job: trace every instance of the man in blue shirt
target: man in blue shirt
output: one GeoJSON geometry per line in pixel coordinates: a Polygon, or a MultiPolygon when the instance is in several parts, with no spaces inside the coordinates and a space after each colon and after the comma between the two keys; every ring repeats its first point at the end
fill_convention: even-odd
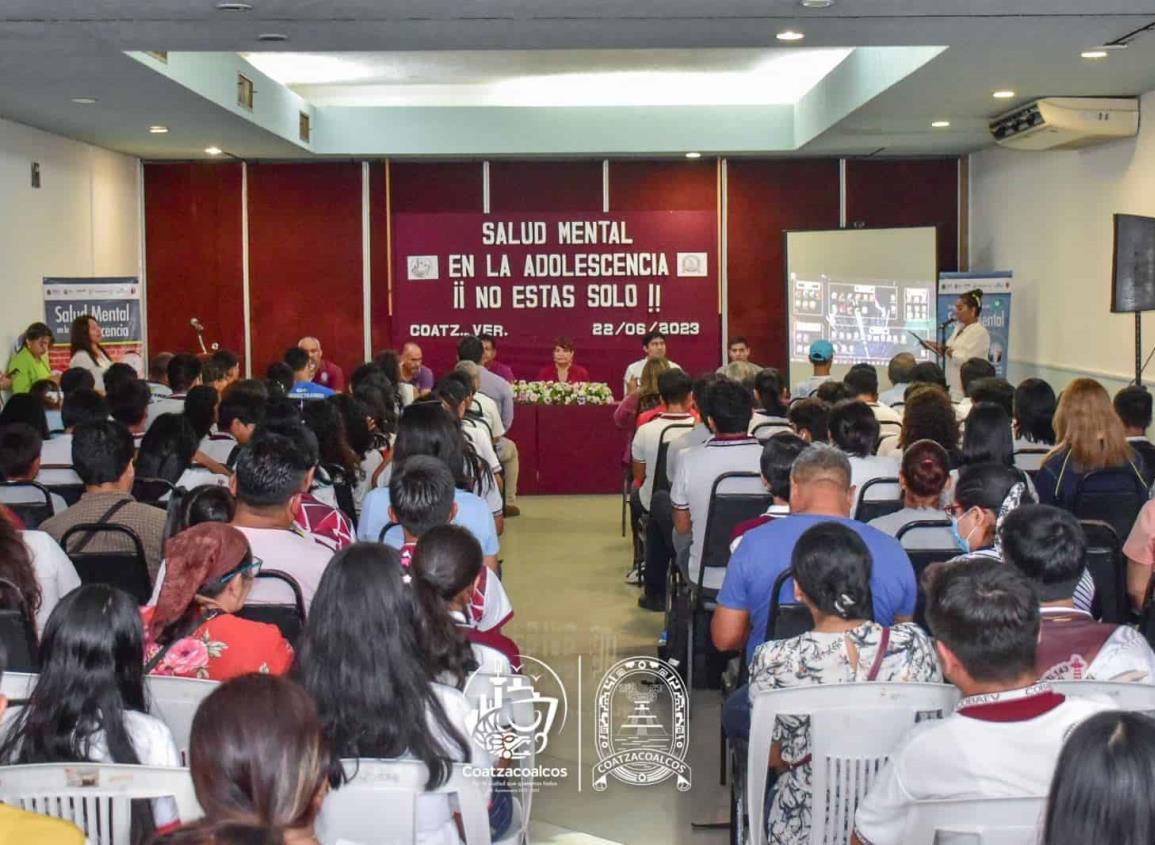
{"type": "Polygon", "coordinates": [[[326,398],[334,394],[334,390],[312,381],[315,366],[311,360],[308,352],[298,347],[292,347],[285,352],[283,360],[293,371],[293,387],[288,391],[287,396],[292,399],[309,399],[326,398]]]}
{"type": "MultiPolygon", "coordinates": [[[[863,539],[872,556],[871,588],[874,604],[874,621],[887,626],[913,618],[917,593],[914,571],[908,556],[897,540],[865,524],[848,519],[855,492],[851,484],[851,469],[846,455],[832,447],[816,443],[800,454],[791,467],[790,497],[791,515],[755,528],[744,535],[742,543],[730,558],[711,626],[712,641],[719,652],[745,648],[747,664],[752,660],[755,650],[766,638],[772,587],[776,578],[789,567],[794,546],[801,534],[820,521],[837,521],[849,527],[863,539]]],[[[725,717],[728,733],[743,721],[733,710],[744,710],[745,733],[749,727],[748,691],[742,687],[727,701],[725,717]]],[[[784,603],[793,601],[793,582],[786,580],[779,598],[784,603]]]]}

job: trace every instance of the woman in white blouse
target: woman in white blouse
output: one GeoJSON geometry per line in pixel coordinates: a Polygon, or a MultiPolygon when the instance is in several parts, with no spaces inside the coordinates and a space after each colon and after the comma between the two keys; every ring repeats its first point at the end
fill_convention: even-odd
{"type": "Polygon", "coordinates": [[[72,323],[70,334],[71,359],[68,367],[84,369],[92,373],[95,381],[95,390],[104,393],[103,374],[111,366],[112,360],[101,344],[102,332],[100,325],[91,315],[84,314],[78,317],[72,323]]]}
{"type": "Polygon", "coordinates": [[[972,358],[988,359],[991,342],[989,333],[979,320],[982,308],[982,291],[977,289],[960,295],[955,304],[955,328],[945,345],[930,344],[946,356],[947,377],[952,398],[963,399],[961,372],[961,365],[972,358]]]}

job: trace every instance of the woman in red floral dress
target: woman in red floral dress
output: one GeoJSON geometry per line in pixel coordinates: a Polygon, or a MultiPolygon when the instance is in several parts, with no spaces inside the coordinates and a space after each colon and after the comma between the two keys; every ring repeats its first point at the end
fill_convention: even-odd
{"type": "Polygon", "coordinates": [[[181,532],[166,542],[164,580],[155,606],[142,609],[145,631],[145,663],[146,673],[222,681],[251,672],[285,674],[291,666],[295,652],[276,626],[244,619],[235,615],[244,605],[262,561],[254,557],[243,534],[228,524],[206,522],[181,532]]]}

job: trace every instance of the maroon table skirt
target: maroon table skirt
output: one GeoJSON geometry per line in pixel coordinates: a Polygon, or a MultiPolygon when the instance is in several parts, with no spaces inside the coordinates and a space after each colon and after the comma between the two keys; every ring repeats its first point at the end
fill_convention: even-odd
{"type": "Polygon", "coordinates": [[[508,436],[517,443],[520,457],[519,495],[546,494],[602,494],[620,492],[622,482],[622,465],[627,433],[615,427],[612,419],[615,405],[559,406],[517,404],[514,421],[508,436]]]}

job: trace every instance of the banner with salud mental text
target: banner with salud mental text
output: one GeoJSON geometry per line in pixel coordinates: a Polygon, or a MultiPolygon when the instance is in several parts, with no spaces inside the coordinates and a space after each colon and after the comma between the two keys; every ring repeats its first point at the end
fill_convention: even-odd
{"type": "Polygon", "coordinates": [[[401,213],[393,217],[393,262],[392,310],[395,335],[399,341],[412,340],[422,346],[426,362],[439,374],[455,363],[457,341],[467,334],[492,333],[498,340],[498,360],[512,367],[517,378],[533,380],[542,367],[551,364],[555,338],[567,337],[576,343],[575,362],[589,370],[592,380],[607,382],[618,391],[625,366],[643,356],[641,336],[655,329],[667,334],[668,357],[692,374],[716,368],[720,354],[719,282],[716,214],[699,211],[597,213],[553,213],[502,215],[471,213],[401,213]]]}
{"type": "Polygon", "coordinates": [[[55,335],[55,343],[49,355],[53,371],[67,370],[71,355],[69,344],[72,323],[77,317],[87,314],[96,319],[102,330],[101,344],[113,360],[129,363],[143,376],[145,372],[143,357],[143,334],[141,300],[141,286],[137,277],[43,277],[45,322],[55,335]]]}

